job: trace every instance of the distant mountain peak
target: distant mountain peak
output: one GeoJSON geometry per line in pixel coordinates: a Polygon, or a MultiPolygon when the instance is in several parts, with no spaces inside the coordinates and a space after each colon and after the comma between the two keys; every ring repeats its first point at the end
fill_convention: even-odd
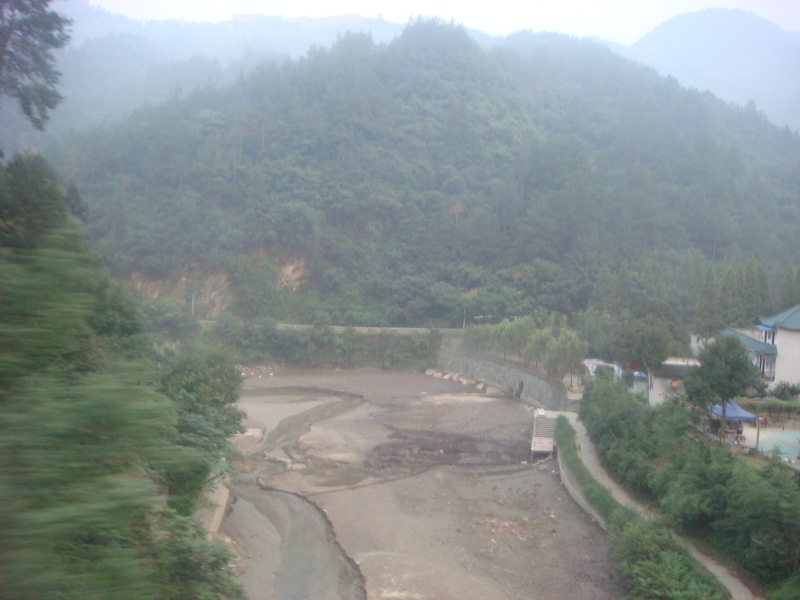
{"type": "Polygon", "coordinates": [[[628,48],[614,47],[615,50],[644,64],[655,67],[661,74],[674,76],[684,86],[710,91],[724,100],[744,106],[753,101],[774,123],[800,131],[800,80],[796,77],[800,70],[800,33],[790,32],[750,11],[739,9],[711,8],[679,15],[659,25],[628,48]]]}

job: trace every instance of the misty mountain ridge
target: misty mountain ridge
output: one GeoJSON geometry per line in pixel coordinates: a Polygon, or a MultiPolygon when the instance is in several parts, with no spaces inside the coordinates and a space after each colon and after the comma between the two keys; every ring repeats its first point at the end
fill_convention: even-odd
{"type": "Polygon", "coordinates": [[[7,153],[34,148],[41,149],[73,130],[80,131],[129,115],[138,107],[160,103],[204,85],[225,86],[233,84],[237,77],[252,70],[260,63],[300,57],[312,46],[330,46],[343,34],[354,31],[367,31],[377,43],[387,43],[402,31],[402,25],[383,20],[351,15],[317,19],[286,19],[276,16],[243,16],[225,23],[194,23],[176,20],[140,21],[90,5],[86,0],[69,0],[57,9],[72,20],[72,38],[68,47],[55,53],[62,76],[59,88],[65,100],[53,111],[44,133],[33,129],[14,104],[0,104],[0,144],[7,153]]]}
{"type": "Polygon", "coordinates": [[[615,46],[615,50],[644,64],[655,67],[661,74],[674,76],[683,86],[703,91],[707,89],[722,99],[745,106],[751,101],[775,123],[800,132],[800,33],[789,32],[749,11],[719,8],[679,15],[659,25],[628,48],[615,46]]]}
{"type": "Polygon", "coordinates": [[[338,36],[350,31],[370,33],[375,41],[387,43],[402,31],[403,25],[381,19],[364,17],[355,14],[318,18],[297,18],[287,19],[280,16],[258,15],[237,15],[229,21],[217,23],[192,22],[179,20],[162,20],[142,21],[115,14],[91,5],[85,0],[70,0],[59,10],[73,20],[73,37],[71,46],[75,48],[90,40],[101,38],[114,34],[130,34],[142,37],[159,46],[166,60],[183,60],[201,53],[224,63],[238,58],[249,49],[280,56],[300,57],[313,45],[330,46],[338,36]]]}
{"type": "MultiPolygon", "coordinates": [[[[130,114],[137,107],[161,102],[203,85],[228,86],[263,62],[303,56],[311,46],[329,47],[346,32],[358,31],[368,33],[376,44],[388,43],[403,31],[402,24],[352,15],[315,19],[244,15],[225,23],[191,23],[177,20],[145,22],[110,13],[83,0],[71,0],[59,8],[73,20],[73,41],[67,49],[58,53],[58,65],[63,74],[60,88],[66,100],[55,110],[45,132],[36,132],[9,102],[0,107],[0,142],[5,152],[44,147],[72,130],[83,130],[130,114]]],[[[712,9],[679,16],[654,29],[630,48],[606,42],[614,51],[656,68],[661,74],[675,76],[683,86],[711,91],[726,101],[746,105],[752,100],[774,123],[800,129],[800,80],[794,75],[800,71],[800,34],[788,33],[747,11],[712,9]]],[[[485,49],[506,45],[513,36],[497,37],[474,30],[466,32],[485,49]]],[[[602,44],[600,38],[587,38],[602,44]]]]}
{"type": "Polygon", "coordinates": [[[172,278],[195,268],[227,277],[236,296],[235,310],[241,315],[310,321],[321,311],[343,324],[452,324],[463,320],[464,301],[480,315],[528,314],[537,309],[576,312],[590,307],[600,272],[624,273],[626,294],[663,294],[690,319],[707,271],[756,259],[773,278],[797,262],[796,240],[800,234],[800,138],[769,123],[763,114],[690,89],[598,44],[560,34],[517,33],[487,52],[463,28],[434,20],[416,20],[389,44],[376,44],[369,34],[347,34],[329,48],[316,47],[300,59],[264,63],[229,86],[203,86],[83,135],[71,135],[49,151],[55,166],[79,188],[90,209],[89,230],[115,273],[121,277],[172,278]],[[303,283],[294,291],[281,288],[277,274],[290,264],[303,264],[303,283]]]}

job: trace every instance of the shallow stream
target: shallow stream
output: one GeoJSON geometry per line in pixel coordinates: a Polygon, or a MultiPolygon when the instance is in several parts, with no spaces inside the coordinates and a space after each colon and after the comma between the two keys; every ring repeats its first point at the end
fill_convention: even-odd
{"type": "Polygon", "coordinates": [[[320,402],[308,409],[282,419],[271,431],[267,431],[264,440],[248,457],[254,464],[263,466],[253,473],[250,481],[234,486],[233,493],[238,499],[224,529],[250,559],[242,579],[251,599],[300,600],[363,600],[366,596],[364,578],[357,565],[343,550],[336,540],[330,521],[316,504],[297,494],[270,489],[262,489],[254,484],[257,477],[275,467],[263,459],[264,452],[290,443],[305,433],[315,423],[329,419],[360,406],[363,399],[349,395],[334,395],[330,392],[295,388],[277,390],[248,390],[247,396],[256,396],[267,404],[291,404],[316,400],[320,402]]]}
{"type": "MultiPolygon", "coordinates": [[[[316,505],[297,495],[274,490],[263,490],[251,485],[237,487],[235,491],[239,498],[250,503],[275,529],[280,539],[279,555],[280,559],[274,575],[274,599],[279,600],[341,600],[362,599],[366,598],[363,577],[354,561],[349,558],[335,540],[331,526],[324,514],[316,505]]],[[[253,563],[250,568],[261,568],[253,563]]]]}

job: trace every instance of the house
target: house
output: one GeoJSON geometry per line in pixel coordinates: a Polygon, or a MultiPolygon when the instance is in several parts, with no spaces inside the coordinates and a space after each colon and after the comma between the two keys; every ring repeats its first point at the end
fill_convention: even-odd
{"type": "MultiPolygon", "coordinates": [[[[643,372],[635,371],[631,391],[637,394],[647,395],[650,405],[656,405],[666,400],[668,396],[677,392],[685,391],[683,380],[688,367],[699,366],[699,361],[691,358],[669,358],[650,374],[650,378],[643,372]]],[[[588,373],[593,377],[602,372],[613,373],[616,378],[621,379],[624,373],[623,368],[617,364],[607,363],[598,359],[587,359],[583,361],[588,373]]]]}
{"type": "Polygon", "coordinates": [[[653,370],[651,380],[651,384],[648,391],[648,400],[651,405],[656,405],[662,403],[672,394],[685,391],[683,380],[689,368],[700,366],[699,360],[691,358],[667,358],[660,366],[653,370]]]}
{"type": "Polygon", "coordinates": [[[736,337],[743,345],[752,361],[759,369],[764,380],[770,382],[775,381],[775,372],[777,353],[777,347],[773,344],[765,342],[755,336],[763,336],[763,330],[757,328],[750,330],[740,330],[729,328],[723,331],[723,335],[736,337]]]}
{"type": "Polygon", "coordinates": [[[763,378],[769,382],[784,382],[795,383],[800,382],[800,304],[772,317],[760,318],[760,324],[751,329],[727,329],[723,334],[736,336],[744,345],[752,361],[760,370],[763,378]]]}

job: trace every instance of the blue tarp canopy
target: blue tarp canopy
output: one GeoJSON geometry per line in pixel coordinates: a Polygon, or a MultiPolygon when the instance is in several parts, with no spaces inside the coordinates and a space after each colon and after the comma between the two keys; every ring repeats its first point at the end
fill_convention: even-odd
{"type": "MultiPolygon", "coordinates": [[[[732,420],[755,421],[758,417],[741,408],[739,405],[729,400],[726,404],[726,418],[732,420]]],[[[718,404],[709,408],[708,412],[713,414],[718,417],[723,418],[722,405],[718,404]]]]}

